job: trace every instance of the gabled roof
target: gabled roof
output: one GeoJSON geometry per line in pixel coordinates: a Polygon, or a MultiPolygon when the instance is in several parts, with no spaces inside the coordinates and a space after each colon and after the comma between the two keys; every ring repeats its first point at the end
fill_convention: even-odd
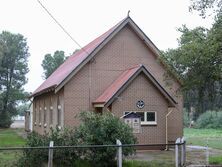
{"type": "Polygon", "coordinates": [[[125,19],[121,21],[113,27],[103,34],[88,44],[80,50],[72,55],[49,76],[33,93],[32,96],[33,96],[47,92],[49,88],[54,88],[54,89],[60,85],[78,66],[100,45],[119,25],[127,19],[125,17],[125,19]]]}
{"type": "Polygon", "coordinates": [[[129,69],[128,69],[121,74],[104,92],[93,102],[94,106],[104,107],[105,106],[109,106],[115,99],[117,97],[124,91],[127,87],[140,73],[144,73],[145,75],[151,82],[169,102],[170,106],[175,106],[177,103],[171,95],[163,88],[151,74],[143,65],[137,65],[133,67],[129,69]]]}
{"type": "MultiPolygon", "coordinates": [[[[92,59],[97,52],[101,49],[126,25],[129,24],[134,30],[138,35],[157,56],[159,55],[159,51],[155,45],[152,42],[135,23],[130,17],[127,17],[121,21],[116,25],[100,36],[94,40],[77,52],[71,56],[60,66],[33,92],[32,96],[36,96],[49,91],[55,90],[55,92],[59,91],[80,69],[92,59]]],[[[178,79],[179,83],[182,83],[179,81],[178,79]]]]}

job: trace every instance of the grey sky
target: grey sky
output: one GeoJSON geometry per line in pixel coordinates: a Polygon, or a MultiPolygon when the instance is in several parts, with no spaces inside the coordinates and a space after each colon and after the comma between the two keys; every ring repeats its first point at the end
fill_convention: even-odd
{"type": "MultiPolygon", "coordinates": [[[[197,13],[189,13],[188,8],[190,1],[188,0],[136,0],[113,0],[109,1],[101,0],[62,0],[40,0],[48,9],[76,40],[83,46],[113,26],[127,15],[127,10],[131,11],[130,16],[154,43],[159,49],[164,50],[168,48],[175,48],[177,45],[177,39],[180,34],[175,30],[183,24],[186,24],[189,28],[193,28],[197,26],[203,26],[208,27],[212,24],[212,19],[203,19],[198,16],[197,13]]],[[[70,55],[78,47],[55,23],[46,13],[36,0],[0,0],[0,31],[5,30],[15,33],[19,33],[23,35],[27,38],[29,49],[31,55],[29,59],[29,67],[30,71],[27,76],[29,81],[25,88],[28,91],[33,92],[43,81],[41,76],[43,72],[41,64],[45,54],[52,53],[57,50],[61,50],[65,51],[66,55],[70,55]]]]}

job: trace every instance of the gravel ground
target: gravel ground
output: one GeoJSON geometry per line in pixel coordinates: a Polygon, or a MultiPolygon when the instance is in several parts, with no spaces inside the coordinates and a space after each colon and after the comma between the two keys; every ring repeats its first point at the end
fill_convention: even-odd
{"type": "MultiPolygon", "coordinates": [[[[208,156],[222,155],[222,150],[216,149],[212,149],[210,148],[208,149],[209,153],[207,153],[207,151],[205,147],[198,146],[192,147],[187,146],[186,149],[186,165],[207,165],[208,163],[207,155],[208,156]]],[[[156,161],[174,165],[175,163],[175,153],[173,149],[168,150],[170,151],[137,151],[136,155],[134,155],[126,159],[136,160],[149,161],[156,161]]]]}

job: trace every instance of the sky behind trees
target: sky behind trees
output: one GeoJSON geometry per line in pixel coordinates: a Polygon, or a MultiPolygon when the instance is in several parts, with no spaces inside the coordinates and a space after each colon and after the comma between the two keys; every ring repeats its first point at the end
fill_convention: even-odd
{"type": "MultiPolygon", "coordinates": [[[[177,0],[163,1],[159,0],[151,1],[143,0],[139,1],[131,0],[116,0],[110,1],[96,0],[92,1],[86,0],[77,1],[69,0],[64,1],[48,0],[42,0],[42,2],[53,15],[66,29],[82,47],[98,36],[103,33],[127,16],[127,11],[130,10],[130,15],[131,17],[160,50],[164,50],[177,47],[177,38],[179,38],[180,34],[176,29],[182,26],[182,24],[186,24],[188,28],[193,28],[197,26],[202,26],[210,28],[212,21],[212,17],[207,17],[206,19],[202,19],[197,12],[191,13],[189,11],[190,0],[177,0]]],[[[30,71],[27,76],[29,80],[25,87],[27,91],[32,92],[43,82],[42,73],[43,75],[43,71],[41,64],[45,54],[49,53],[53,53],[57,50],[64,50],[67,57],[68,56],[79,48],[54,22],[39,4],[37,0],[24,0],[20,1],[8,0],[0,0],[0,31],[6,30],[15,33],[19,33],[23,35],[27,38],[27,43],[29,47],[29,51],[31,55],[29,59],[29,67],[30,71]]]]}

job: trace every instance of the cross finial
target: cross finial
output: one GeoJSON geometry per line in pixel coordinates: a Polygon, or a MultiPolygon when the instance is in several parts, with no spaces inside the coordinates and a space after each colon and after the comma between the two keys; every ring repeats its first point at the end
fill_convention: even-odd
{"type": "Polygon", "coordinates": [[[131,10],[128,10],[127,17],[129,17],[130,11],[131,10]]]}

